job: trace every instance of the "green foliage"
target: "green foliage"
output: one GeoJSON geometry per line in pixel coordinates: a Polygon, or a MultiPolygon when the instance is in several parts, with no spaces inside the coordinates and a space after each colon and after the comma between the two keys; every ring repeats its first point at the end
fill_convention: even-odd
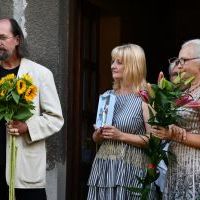
{"type": "Polygon", "coordinates": [[[22,107],[16,111],[13,116],[13,119],[16,120],[25,121],[30,118],[33,114],[32,113],[29,109],[25,107],[22,107]]]}
{"type": "Polygon", "coordinates": [[[183,93],[178,86],[170,82],[165,79],[165,84],[161,89],[158,85],[154,84],[151,85],[153,90],[155,93],[155,98],[153,99],[150,98],[149,104],[152,108],[150,111],[151,112],[149,121],[147,122],[151,125],[158,125],[166,127],[167,126],[171,124],[175,124],[177,120],[177,109],[180,107],[176,106],[176,105],[175,101],[183,95],[183,93]],[[152,109],[154,110],[154,113],[152,115],[152,109]]]}

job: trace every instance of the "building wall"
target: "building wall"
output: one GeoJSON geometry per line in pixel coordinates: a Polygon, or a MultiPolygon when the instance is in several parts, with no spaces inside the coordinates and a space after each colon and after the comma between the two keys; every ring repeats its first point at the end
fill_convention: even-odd
{"type": "MultiPolygon", "coordinates": [[[[67,82],[66,84],[68,67],[67,62],[68,33],[67,29],[68,23],[68,0],[44,0],[46,1],[36,0],[33,1],[29,0],[0,0],[0,18],[7,17],[14,17],[22,26],[27,39],[30,51],[30,59],[43,65],[50,69],[53,72],[56,84],[61,101],[65,122],[67,121],[66,111],[67,99],[67,82]]],[[[47,140],[48,161],[47,180],[47,190],[48,200],[65,200],[65,153],[66,123],[61,132],[54,135],[47,140]]]]}

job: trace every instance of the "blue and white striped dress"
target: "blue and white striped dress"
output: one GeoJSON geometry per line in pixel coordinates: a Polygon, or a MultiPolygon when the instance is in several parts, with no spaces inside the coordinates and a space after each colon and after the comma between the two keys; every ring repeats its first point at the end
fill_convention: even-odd
{"type": "MultiPolygon", "coordinates": [[[[147,163],[147,158],[145,154],[142,149],[129,144],[124,143],[119,141],[104,140],[101,145],[97,153],[93,163],[88,183],[89,188],[87,200],[139,200],[140,198],[139,194],[134,194],[128,191],[126,187],[131,187],[129,186],[137,187],[139,186],[137,176],[144,177],[145,173],[144,169],[147,163]]],[[[145,133],[145,127],[143,118],[142,105],[142,101],[140,97],[134,94],[127,94],[125,95],[117,95],[113,118],[113,126],[126,133],[142,135],[145,133]]],[[[155,199],[152,192],[151,193],[148,199],[155,199]]]]}

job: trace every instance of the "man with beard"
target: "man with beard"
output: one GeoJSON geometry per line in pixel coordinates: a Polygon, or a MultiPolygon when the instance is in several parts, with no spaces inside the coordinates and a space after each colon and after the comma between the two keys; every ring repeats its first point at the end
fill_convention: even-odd
{"type": "Polygon", "coordinates": [[[45,139],[61,129],[64,122],[59,99],[52,74],[48,69],[26,58],[25,58],[28,54],[23,34],[18,24],[14,19],[7,18],[5,19],[0,19],[0,78],[8,74],[14,74],[20,77],[24,74],[28,73],[33,78],[34,82],[38,89],[38,93],[34,101],[35,108],[34,115],[25,122],[19,121],[12,121],[6,125],[4,120],[0,122],[0,192],[1,196],[4,200],[8,200],[8,187],[7,182],[9,185],[9,150],[8,146],[9,142],[8,134],[16,135],[17,139],[16,141],[18,149],[16,163],[15,192],[16,200],[46,200],[45,182],[46,170],[46,158],[45,139]]]}

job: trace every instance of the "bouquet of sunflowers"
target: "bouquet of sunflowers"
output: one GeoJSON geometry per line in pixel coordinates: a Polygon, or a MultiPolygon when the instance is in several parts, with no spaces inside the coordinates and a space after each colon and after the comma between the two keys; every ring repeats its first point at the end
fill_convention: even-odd
{"type": "Polygon", "coordinates": [[[18,78],[13,74],[8,74],[8,75],[0,79],[0,120],[4,118],[7,122],[11,120],[19,120],[24,121],[28,119],[28,118],[32,116],[31,110],[34,110],[33,101],[37,93],[37,89],[35,85],[33,85],[32,77],[30,75],[26,74],[21,77],[22,78],[18,78]]]}
{"type": "MultiPolygon", "coordinates": [[[[17,77],[13,74],[8,74],[8,75],[0,79],[0,120],[4,119],[7,123],[8,122],[12,120],[16,120],[25,121],[33,115],[31,111],[34,109],[33,99],[36,97],[37,93],[37,88],[33,83],[32,77],[28,74],[24,74],[21,78],[17,77]]],[[[16,164],[17,148],[15,142],[16,136],[10,135],[10,142],[9,146],[10,150],[10,167],[9,172],[10,176],[9,195],[9,200],[14,200],[15,198],[15,194],[14,190],[15,186],[15,168],[16,164]]]]}
{"type": "MultiPolygon", "coordinates": [[[[147,123],[151,125],[156,125],[160,126],[167,127],[172,124],[176,124],[179,117],[177,111],[181,107],[188,107],[197,105],[197,103],[199,107],[199,103],[194,101],[191,95],[187,92],[185,92],[185,88],[189,86],[194,78],[193,76],[187,77],[185,73],[180,73],[172,82],[167,80],[162,72],[159,75],[157,84],[147,84],[146,90],[141,90],[139,93],[144,102],[148,103],[150,117],[147,123]]],[[[138,176],[139,184],[142,184],[142,188],[129,188],[132,192],[141,194],[141,200],[147,200],[150,191],[150,187],[152,183],[157,180],[160,174],[158,165],[162,159],[168,166],[168,156],[173,156],[170,152],[165,150],[164,148],[167,142],[161,140],[150,133],[148,138],[149,138],[147,146],[144,150],[148,157],[149,163],[147,164],[145,177],[139,178],[138,176]]]]}

